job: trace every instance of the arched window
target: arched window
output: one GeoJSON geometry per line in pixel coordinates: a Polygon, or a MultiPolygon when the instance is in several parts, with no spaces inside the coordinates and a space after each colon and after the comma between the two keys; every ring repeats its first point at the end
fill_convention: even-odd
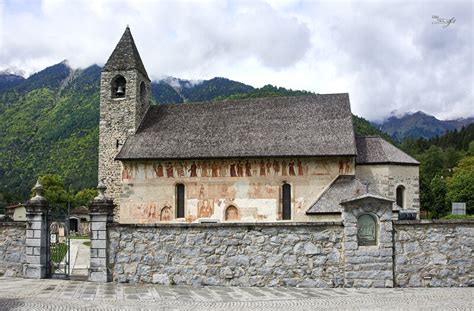
{"type": "Polygon", "coordinates": [[[113,80],[112,82],[111,89],[111,94],[112,98],[120,98],[125,97],[126,91],[126,82],[125,78],[121,75],[117,75],[113,80]]]}
{"type": "Polygon", "coordinates": [[[404,208],[405,194],[405,188],[403,185],[399,185],[396,189],[396,204],[402,208],[404,208]]]}
{"type": "Polygon", "coordinates": [[[146,101],[147,93],[146,87],[144,82],[141,82],[140,87],[140,100],[141,102],[145,102],[146,101]]]}
{"type": "Polygon", "coordinates": [[[370,214],[364,214],[359,216],[357,222],[357,228],[358,246],[368,246],[377,244],[377,221],[375,217],[370,214]]]}
{"type": "Polygon", "coordinates": [[[289,184],[285,183],[282,187],[282,219],[285,220],[290,220],[291,218],[291,187],[289,184]]]}
{"type": "Polygon", "coordinates": [[[240,219],[239,211],[235,206],[231,205],[229,206],[228,206],[225,212],[225,220],[228,221],[236,221],[240,219]]]}
{"type": "Polygon", "coordinates": [[[176,218],[184,218],[185,216],[185,188],[184,184],[177,184],[176,187],[176,218]]]}

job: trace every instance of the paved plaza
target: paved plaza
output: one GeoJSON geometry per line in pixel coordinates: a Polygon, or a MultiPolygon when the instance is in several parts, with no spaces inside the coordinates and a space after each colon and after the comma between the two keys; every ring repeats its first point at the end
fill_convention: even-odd
{"type": "Polygon", "coordinates": [[[53,280],[30,280],[15,278],[0,278],[0,310],[336,310],[474,310],[474,288],[463,288],[353,289],[337,288],[331,289],[281,288],[207,287],[169,286],[119,284],[113,283],[103,284],[75,281],[53,280]]]}

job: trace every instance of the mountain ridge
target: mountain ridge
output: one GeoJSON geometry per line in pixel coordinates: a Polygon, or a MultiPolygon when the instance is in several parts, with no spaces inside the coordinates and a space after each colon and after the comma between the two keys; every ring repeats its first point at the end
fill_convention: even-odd
{"type": "Polygon", "coordinates": [[[409,113],[399,116],[391,116],[381,123],[371,123],[377,128],[391,136],[395,140],[400,141],[408,137],[415,138],[423,138],[428,139],[433,137],[442,135],[449,131],[458,130],[474,122],[474,117],[451,120],[440,120],[433,116],[422,111],[418,111],[414,113],[409,113]]]}

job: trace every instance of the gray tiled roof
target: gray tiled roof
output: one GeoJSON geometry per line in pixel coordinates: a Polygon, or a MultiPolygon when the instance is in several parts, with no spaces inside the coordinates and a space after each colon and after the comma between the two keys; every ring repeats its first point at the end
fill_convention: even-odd
{"type": "Polygon", "coordinates": [[[149,79],[147,73],[143,64],[137,48],[129,28],[128,25],[125,31],[117,45],[106,63],[101,71],[124,71],[129,70],[136,69],[142,73],[145,77],[149,79]]]}
{"type": "Polygon", "coordinates": [[[353,176],[339,176],[324,192],[319,198],[306,212],[306,214],[315,214],[336,213],[340,213],[342,210],[341,206],[339,205],[342,200],[352,198],[359,195],[366,193],[366,186],[353,176]]]}
{"type": "Polygon", "coordinates": [[[133,159],[172,159],[283,156],[339,156],[356,154],[355,141],[348,93],[340,94],[263,98],[216,102],[151,106],[136,133],[128,138],[116,159],[122,160],[133,159]]]}
{"type": "Polygon", "coordinates": [[[420,163],[410,156],[388,142],[377,136],[356,137],[357,154],[356,161],[357,164],[395,164],[416,165],[420,163]]]}

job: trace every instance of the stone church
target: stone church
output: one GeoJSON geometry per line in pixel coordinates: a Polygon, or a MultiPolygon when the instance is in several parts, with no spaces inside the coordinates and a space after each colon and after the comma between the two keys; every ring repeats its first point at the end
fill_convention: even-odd
{"type": "Polygon", "coordinates": [[[278,97],[165,105],[151,105],[150,100],[150,80],[128,27],[102,70],[101,80],[100,111],[99,178],[105,182],[116,205],[115,220],[121,223],[150,223],[173,222],[203,223],[216,222],[300,222],[341,221],[342,203],[368,194],[393,202],[394,216],[401,209],[419,212],[418,162],[380,137],[355,137],[348,93],[287,97],[278,97]]]}

